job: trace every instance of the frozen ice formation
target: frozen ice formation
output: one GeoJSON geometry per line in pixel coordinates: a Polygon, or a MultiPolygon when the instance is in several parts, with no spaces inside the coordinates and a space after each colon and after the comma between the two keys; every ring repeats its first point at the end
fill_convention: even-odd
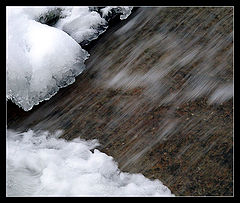
{"type": "Polygon", "coordinates": [[[60,19],[59,20],[56,24],[55,27],[62,30],[70,35],[73,39],[79,43],[86,41],[88,42],[94,39],[95,39],[106,30],[107,26],[107,22],[105,19],[101,17],[99,13],[95,11],[90,12],[88,7],[75,7],[71,8],[63,9],[62,14],[65,17],[60,19]]]}
{"type": "Polygon", "coordinates": [[[127,18],[131,13],[131,11],[133,7],[121,6],[108,6],[106,7],[101,9],[102,16],[105,18],[109,16],[110,13],[121,13],[120,18],[122,20],[127,18]]]}
{"type": "Polygon", "coordinates": [[[89,56],[88,52],[81,48],[81,44],[88,44],[91,40],[95,39],[107,29],[107,21],[105,17],[110,14],[114,9],[116,13],[123,13],[119,18],[124,19],[131,13],[132,7],[111,7],[99,12],[89,9],[89,7],[60,7],[52,6],[50,7],[7,7],[7,65],[6,69],[7,89],[7,93],[6,97],[11,100],[26,111],[31,110],[33,106],[44,100],[50,99],[61,88],[71,84],[75,81],[75,77],[79,75],[85,68],[84,62],[89,56]]]}

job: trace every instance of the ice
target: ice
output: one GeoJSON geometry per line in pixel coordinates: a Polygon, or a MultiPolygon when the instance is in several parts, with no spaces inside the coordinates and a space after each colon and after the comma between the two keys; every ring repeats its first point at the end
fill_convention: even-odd
{"type": "MultiPolygon", "coordinates": [[[[7,65],[6,69],[7,87],[7,99],[11,99],[15,103],[26,111],[31,110],[33,106],[39,104],[39,102],[50,99],[61,88],[71,84],[75,81],[75,77],[79,75],[85,68],[84,62],[89,56],[88,52],[82,49],[81,45],[85,45],[95,39],[107,29],[107,22],[97,11],[92,11],[87,7],[76,7],[50,6],[48,7],[7,7],[7,65]]],[[[116,12],[123,13],[121,19],[125,19],[131,12],[131,8],[124,7],[116,12]]]]}
{"type": "Polygon", "coordinates": [[[7,55],[7,98],[12,100],[26,111],[30,109],[41,101],[48,99],[55,94],[62,87],[70,84],[74,82],[74,78],[81,73],[84,68],[84,62],[88,57],[88,53],[82,49],[80,45],[67,34],[59,29],[42,24],[31,19],[22,11],[14,12],[16,11],[11,12],[12,8],[11,8],[8,16],[7,55]]]}
{"type": "Polygon", "coordinates": [[[84,45],[88,44],[91,41],[95,39],[101,34],[107,30],[108,24],[107,20],[111,19],[111,15],[113,12],[121,14],[119,19],[123,20],[127,18],[131,13],[133,7],[123,6],[114,6],[116,7],[107,6],[98,12],[93,9],[92,10],[87,7],[68,7],[63,9],[61,14],[63,17],[59,19],[55,26],[56,27],[66,32],[78,42],[84,45]]]}
{"type": "Polygon", "coordinates": [[[134,7],[126,6],[108,6],[106,7],[101,9],[102,16],[105,18],[111,14],[113,12],[117,13],[121,13],[123,15],[120,15],[120,19],[122,20],[127,18],[131,13],[131,11],[133,8],[134,7]]]}
{"type": "Polygon", "coordinates": [[[72,7],[74,8],[70,8],[66,9],[62,12],[65,17],[60,19],[55,26],[56,27],[66,32],[67,33],[75,40],[79,43],[83,42],[85,40],[88,42],[94,39],[95,39],[106,30],[107,26],[107,21],[103,18],[100,15],[100,14],[94,11],[90,11],[88,7],[72,7]]]}
{"type": "Polygon", "coordinates": [[[120,171],[117,164],[112,157],[95,149],[99,144],[97,140],[91,140],[87,141],[79,139],[68,141],[59,138],[61,131],[54,134],[47,132],[35,132],[31,130],[23,133],[19,133],[11,130],[7,130],[7,196],[174,196],[169,189],[158,180],[149,180],[141,174],[131,174],[120,171]]]}

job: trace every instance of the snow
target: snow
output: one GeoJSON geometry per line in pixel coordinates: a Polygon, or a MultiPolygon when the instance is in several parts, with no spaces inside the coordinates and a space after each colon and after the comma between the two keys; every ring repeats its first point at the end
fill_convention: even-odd
{"type": "Polygon", "coordinates": [[[117,164],[112,157],[95,149],[99,144],[97,140],[92,140],[86,141],[78,138],[71,141],[67,141],[63,139],[59,139],[62,133],[60,130],[52,134],[46,131],[42,132],[35,132],[31,130],[23,133],[16,132],[11,130],[7,130],[7,196],[174,196],[169,189],[158,180],[149,180],[141,174],[132,174],[120,171],[117,164]]]}

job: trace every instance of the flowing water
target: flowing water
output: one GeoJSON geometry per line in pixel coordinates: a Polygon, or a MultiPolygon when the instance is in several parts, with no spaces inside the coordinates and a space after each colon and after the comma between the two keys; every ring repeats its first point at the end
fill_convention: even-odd
{"type": "MultiPolygon", "coordinates": [[[[7,108],[7,127],[18,132],[18,136],[25,131],[30,137],[38,132],[40,138],[43,132],[54,136],[57,130],[61,130],[56,139],[48,143],[53,146],[59,146],[58,152],[50,147],[42,152],[32,153],[37,149],[41,149],[42,145],[32,138],[30,143],[22,138],[12,138],[9,134],[8,142],[11,146],[20,147],[17,143],[21,144],[24,149],[18,149],[24,152],[15,164],[22,164],[23,157],[29,157],[29,163],[24,163],[26,168],[30,163],[34,165],[36,170],[31,172],[31,176],[38,176],[41,168],[37,160],[44,156],[46,159],[43,165],[55,159],[57,164],[47,168],[49,174],[60,171],[53,176],[45,176],[56,178],[51,181],[43,178],[35,179],[30,184],[38,185],[40,180],[49,187],[47,191],[52,194],[65,194],[66,188],[70,189],[74,195],[79,191],[89,195],[96,194],[101,195],[112,189],[112,195],[124,194],[128,195],[138,187],[136,195],[141,194],[150,195],[169,194],[166,189],[160,187],[160,183],[150,185],[143,177],[135,178],[131,177],[134,185],[129,185],[129,177],[120,177],[115,174],[117,166],[107,161],[102,163],[109,164],[109,171],[104,172],[105,168],[92,167],[91,159],[100,156],[107,160],[112,156],[123,174],[127,173],[141,173],[146,177],[154,181],[159,180],[176,195],[210,195],[229,196],[233,195],[233,7],[146,7],[138,9],[125,20],[110,28],[89,48],[90,57],[86,62],[86,70],[76,78],[76,82],[69,86],[62,89],[48,101],[44,101],[26,113],[8,101],[7,108]],[[88,184],[86,176],[81,180],[87,187],[81,187],[76,184],[68,185],[70,180],[79,177],[76,173],[76,165],[81,163],[88,164],[89,168],[80,168],[82,175],[86,169],[91,171],[88,184]],[[114,175],[115,179],[99,179],[97,184],[86,190],[98,176],[91,176],[98,168],[104,176],[114,175]],[[77,141],[85,147],[76,150],[72,147],[78,138],[88,141],[77,141]],[[100,185],[105,183],[112,186],[102,191],[100,185]],[[151,187],[153,192],[143,189],[146,193],[139,191],[141,187],[151,187]],[[99,143],[83,145],[82,142],[91,142],[96,139],[99,143]],[[63,177],[60,185],[58,176],[64,176],[71,170],[68,177],[63,177]],[[43,153],[54,153],[48,157],[43,153]],[[63,140],[70,141],[68,146],[63,140]],[[80,158],[76,155],[82,151],[80,158]],[[67,169],[63,166],[68,162],[67,169]],[[96,151],[92,155],[93,147],[96,151]]],[[[25,180],[28,195],[34,187],[37,191],[45,191],[29,184],[25,180]]],[[[10,152],[17,153],[15,148],[9,148],[10,152]]],[[[23,179],[28,180],[28,177],[18,176],[23,179]]],[[[14,174],[12,169],[9,176],[14,174]]],[[[22,189],[17,188],[15,192],[22,189]]],[[[42,141],[43,145],[48,144],[42,141]]]]}

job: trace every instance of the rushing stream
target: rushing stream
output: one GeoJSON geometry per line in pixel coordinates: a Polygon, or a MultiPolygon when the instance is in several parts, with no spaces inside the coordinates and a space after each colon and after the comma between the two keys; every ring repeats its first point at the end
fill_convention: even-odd
{"type": "MultiPolygon", "coordinates": [[[[216,196],[233,195],[233,7],[143,7],[137,9],[129,16],[101,33],[100,37],[84,50],[78,46],[61,31],[71,30],[70,35],[79,43],[80,38],[75,29],[72,19],[74,15],[63,23],[62,21],[53,28],[44,27],[40,29],[62,29],[57,36],[61,36],[66,40],[61,43],[73,43],[65,50],[67,54],[58,59],[64,51],[64,46],[59,48],[59,56],[50,57],[48,61],[32,69],[33,79],[24,84],[23,93],[36,100],[44,97],[44,78],[38,93],[35,88],[31,97],[30,93],[40,80],[49,74],[53,74],[54,81],[50,80],[50,86],[57,83],[54,78],[72,77],[69,85],[56,91],[49,100],[28,102],[26,108],[30,111],[24,111],[9,100],[7,106],[7,191],[9,196],[124,196],[146,196],[203,195],[216,196]],[[82,67],[81,72],[75,64],[71,70],[63,74],[55,73],[60,64],[72,64],[75,59],[64,61],[74,46],[74,54],[83,53],[82,58],[77,64],[82,67]],[[51,64],[52,70],[38,77],[42,67],[51,64]]],[[[17,93],[21,88],[12,83],[12,101],[24,104],[17,93]]],[[[12,81],[21,79],[9,69],[9,78],[13,75],[12,81]]],[[[29,62],[34,67],[40,59],[35,58],[29,62]]],[[[25,69],[26,77],[31,73],[25,69]]],[[[34,48],[30,54],[36,53],[34,48]]]]}

